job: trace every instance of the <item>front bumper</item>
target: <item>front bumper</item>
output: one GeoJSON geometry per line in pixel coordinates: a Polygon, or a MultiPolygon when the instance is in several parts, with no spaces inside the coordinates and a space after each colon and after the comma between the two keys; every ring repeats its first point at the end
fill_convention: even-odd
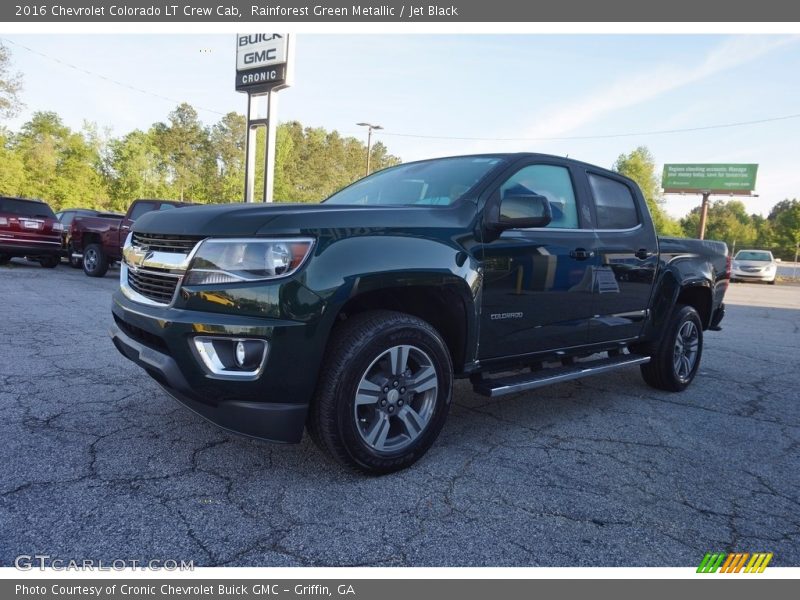
{"type": "Polygon", "coordinates": [[[774,280],[776,276],[776,272],[771,272],[767,273],[763,272],[750,272],[735,270],[733,270],[731,274],[732,279],[747,281],[758,281],[769,282],[774,280]]]}
{"type": "Polygon", "coordinates": [[[299,343],[307,332],[303,323],[274,319],[257,318],[225,313],[211,313],[172,308],[144,306],[133,302],[118,291],[114,296],[112,309],[115,321],[109,332],[115,346],[121,354],[141,367],[179,402],[218,426],[237,433],[273,442],[296,443],[302,438],[308,407],[316,381],[297,373],[297,364],[312,363],[313,359],[309,347],[299,343]],[[211,378],[191,350],[191,337],[201,333],[205,335],[235,335],[265,339],[270,342],[270,353],[264,373],[256,381],[232,381],[211,378]]]}

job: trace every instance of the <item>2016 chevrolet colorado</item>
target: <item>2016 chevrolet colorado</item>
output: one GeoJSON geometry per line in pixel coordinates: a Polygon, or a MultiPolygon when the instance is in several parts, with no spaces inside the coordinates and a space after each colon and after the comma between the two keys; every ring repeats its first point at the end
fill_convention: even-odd
{"type": "Polygon", "coordinates": [[[179,401],[223,428],[271,441],[298,442],[306,427],[317,444],[346,466],[367,472],[385,473],[409,466],[427,451],[444,425],[456,377],[470,378],[477,392],[494,397],[639,364],[645,381],[656,388],[680,392],[690,384],[699,367],[705,330],[717,329],[724,314],[723,297],[730,278],[730,260],[724,242],[657,238],[644,198],[634,182],[615,173],[574,160],[528,153],[454,157],[404,164],[370,175],[333,195],[321,204],[211,205],[144,215],[135,224],[124,246],[120,290],[114,294],[112,340],[121,353],[139,365],[179,401]]]}

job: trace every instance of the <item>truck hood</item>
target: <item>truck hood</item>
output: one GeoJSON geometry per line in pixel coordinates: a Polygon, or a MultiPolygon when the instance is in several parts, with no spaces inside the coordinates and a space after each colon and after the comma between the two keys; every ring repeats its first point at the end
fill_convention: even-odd
{"type": "Polygon", "coordinates": [[[463,219],[475,214],[475,206],[470,203],[462,203],[454,207],[406,206],[365,206],[287,203],[266,204],[265,203],[187,206],[178,210],[156,211],[143,215],[133,226],[134,231],[146,233],[203,236],[243,236],[304,233],[310,230],[363,227],[384,229],[388,228],[451,227],[463,224],[463,219]]]}

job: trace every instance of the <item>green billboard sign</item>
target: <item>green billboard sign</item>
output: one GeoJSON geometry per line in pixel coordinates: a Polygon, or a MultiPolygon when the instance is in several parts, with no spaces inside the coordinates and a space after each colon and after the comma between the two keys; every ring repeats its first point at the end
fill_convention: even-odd
{"type": "Polygon", "coordinates": [[[665,192],[692,192],[696,193],[705,192],[731,194],[750,194],[755,188],[758,164],[665,164],[663,173],[662,186],[665,192]]]}

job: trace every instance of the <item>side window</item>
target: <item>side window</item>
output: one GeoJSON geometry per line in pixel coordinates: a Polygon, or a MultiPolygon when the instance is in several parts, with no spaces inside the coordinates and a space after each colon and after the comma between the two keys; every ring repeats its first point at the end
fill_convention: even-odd
{"type": "Polygon", "coordinates": [[[579,228],[576,200],[568,168],[552,165],[531,165],[521,169],[503,184],[500,190],[501,198],[507,193],[515,193],[520,194],[533,193],[544,196],[549,200],[553,219],[547,227],[575,229],[579,228]]]}
{"type": "Polygon", "coordinates": [[[139,202],[133,209],[130,214],[130,219],[134,221],[143,215],[150,211],[154,210],[155,206],[152,202],[139,202]]]}
{"type": "Polygon", "coordinates": [[[588,177],[595,204],[597,216],[597,228],[602,229],[627,229],[635,227],[639,224],[639,219],[635,200],[629,187],[617,181],[601,176],[589,173],[588,177]]]}

